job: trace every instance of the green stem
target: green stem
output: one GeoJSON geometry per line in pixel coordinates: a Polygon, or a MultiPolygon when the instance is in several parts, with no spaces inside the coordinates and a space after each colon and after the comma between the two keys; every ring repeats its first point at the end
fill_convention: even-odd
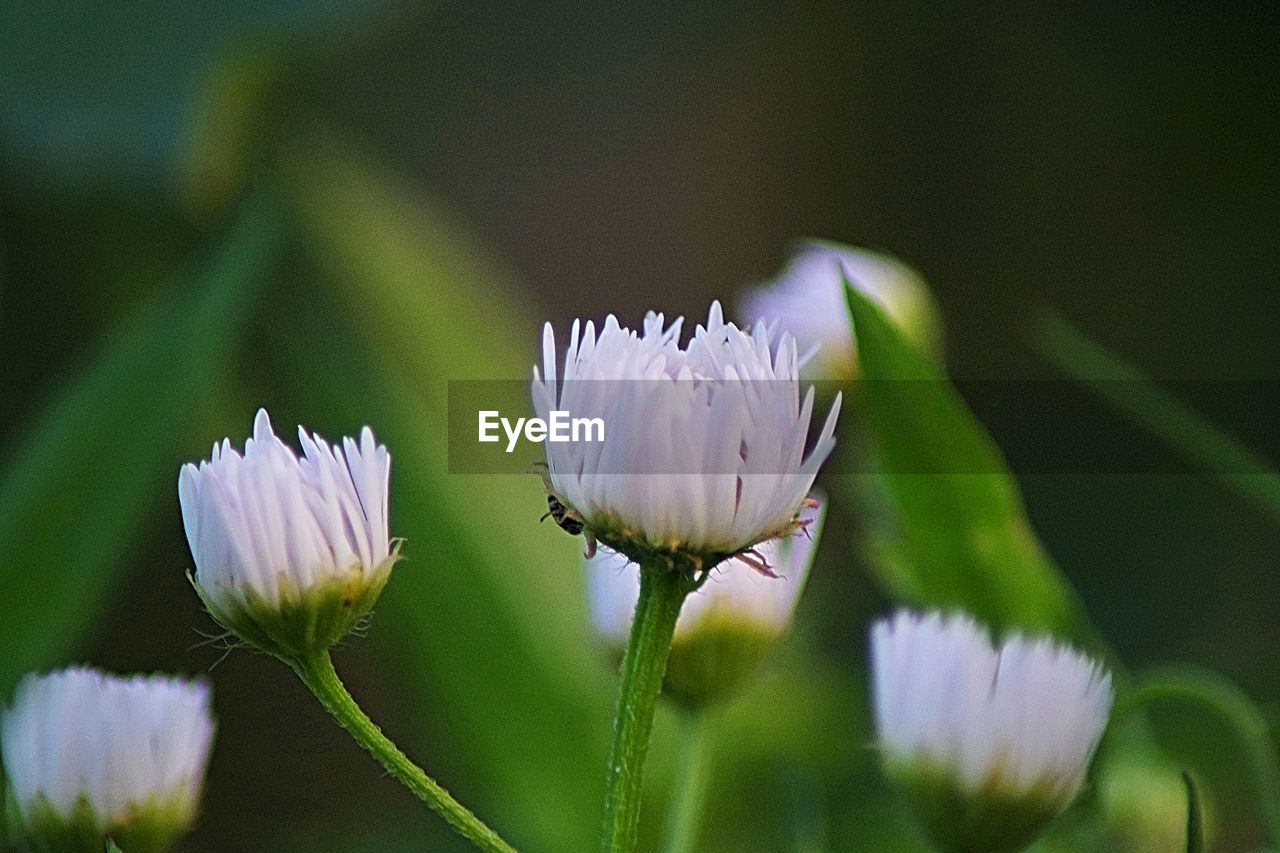
{"type": "Polygon", "coordinates": [[[1151,673],[1118,699],[1113,721],[1117,721],[1144,704],[1160,701],[1179,701],[1197,706],[1219,717],[1237,735],[1256,789],[1260,819],[1270,845],[1280,844],[1280,767],[1277,763],[1276,749],[1267,723],[1250,699],[1232,684],[1215,673],[1187,667],[1178,667],[1151,673]]]}
{"type": "Polygon", "coordinates": [[[708,788],[711,766],[711,720],[708,711],[697,710],[685,715],[681,760],[679,767],[678,787],[670,810],[664,845],[666,853],[691,853],[695,850],[708,788]]]}
{"type": "Polygon", "coordinates": [[[644,765],[650,738],[657,699],[660,694],[677,618],[684,600],[695,584],[691,573],[660,566],[641,565],[640,591],[627,649],[621,666],[621,683],[614,724],[614,737],[606,785],[604,838],[601,849],[609,853],[629,853],[635,848],[638,834],[644,765]]]}
{"type": "Polygon", "coordinates": [[[335,720],[392,775],[476,847],[490,853],[514,853],[514,849],[409,759],[358,706],[338,677],[328,651],[321,651],[301,659],[289,662],[302,680],[335,720]]]}

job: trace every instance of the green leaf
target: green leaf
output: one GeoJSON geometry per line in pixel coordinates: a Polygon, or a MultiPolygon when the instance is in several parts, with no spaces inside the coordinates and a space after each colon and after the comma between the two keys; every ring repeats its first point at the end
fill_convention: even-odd
{"type": "Polygon", "coordinates": [[[271,252],[273,213],[257,202],[249,208],[205,270],[193,272],[173,297],[155,304],[109,338],[96,358],[70,379],[9,454],[0,477],[0,649],[0,694],[6,693],[23,672],[56,663],[73,651],[77,639],[130,568],[122,563],[151,502],[172,496],[184,427],[233,344],[235,323],[245,290],[271,252]]]}
{"type": "Polygon", "coordinates": [[[1026,517],[1018,487],[1001,454],[935,362],[913,346],[875,304],[850,285],[846,288],[864,380],[860,385],[882,483],[897,530],[886,544],[892,556],[880,561],[886,584],[898,595],[921,605],[962,607],[996,627],[1016,627],[1076,632],[1083,622],[1073,591],[1043,550],[1026,517]]]}
{"type": "MultiPolygon", "coordinates": [[[[408,750],[483,818],[518,845],[549,849],[588,849],[594,846],[602,794],[611,689],[587,638],[580,550],[584,543],[539,520],[545,509],[545,493],[537,475],[470,475],[449,471],[447,455],[448,380],[469,377],[509,380],[529,377],[537,339],[536,312],[517,298],[508,277],[461,228],[429,204],[405,196],[402,178],[365,166],[365,158],[329,141],[311,140],[288,152],[282,168],[296,204],[303,242],[329,288],[293,307],[312,336],[281,336],[286,358],[310,405],[324,404],[353,428],[370,421],[393,453],[392,532],[406,538],[405,560],[393,573],[371,631],[410,696],[408,719],[429,719],[408,750]],[[471,775],[459,784],[448,768],[471,775]]],[[[528,408],[527,391],[522,391],[512,409],[528,408]]]]}
{"type": "Polygon", "coordinates": [[[107,839],[105,849],[105,853],[123,853],[120,847],[111,839],[107,839]]]}
{"type": "Polygon", "coordinates": [[[1183,777],[1187,793],[1187,853],[1204,853],[1205,847],[1203,823],[1200,802],[1196,785],[1190,773],[1184,770],[1183,777]]]}

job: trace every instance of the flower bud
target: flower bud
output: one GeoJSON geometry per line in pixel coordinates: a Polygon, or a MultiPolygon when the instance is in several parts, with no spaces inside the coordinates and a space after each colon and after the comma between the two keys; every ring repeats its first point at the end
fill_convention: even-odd
{"type": "Polygon", "coordinates": [[[747,293],[742,300],[742,317],[753,321],[757,319],[777,320],[784,330],[793,334],[801,353],[814,353],[804,372],[815,378],[841,379],[857,376],[857,356],[841,272],[850,284],[879,305],[907,337],[927,352],[937,349],[940,336],[939,314],[923,278],[913,269],[890,255],[830,242],[813,240],[800,243],[778,278],[747,293]]]}
{"type": "Polygon", "coordinates": [[[598,333],[590,321],[581,335],[575,321],[560,376],[554,335],[549,324],[544,335],[542,372],[536,371],[531,393],[540,418],[549,419],[553,410],[598,420],[605,425],[600,441],[547,442],[546,479],[553,514],[566,530],[583,533],[641,564],[697,573],[733,556],[749,556],[753,546],[795,532],[799,513],[820,467],[833,448],[838,398],[808,455],[804,451],[813,409],[813,388],[801,395],[795,342],[763,324],[748,332],[724,321],[719,303],[712,304],[705,326],[699,326],[686,346],[680,345],[682,318],[666,327],[662,315],[648,314],[642,333],[622,328],[611,315],[598,333]]]}
{"type": "Polygon", "coordinates": [[[184,465],[179,478],[179,494],[187,537],[196,567],[192,582],[210,613],[224,628],[261,650],[290,659],[329,648],[349,632],[372,609],[399,554],[388,537],[389,455],[366,426],[359,439],[332,446],[298,428],[304,456],[300,457],[274,435],[266,411],[260,410],[242,456],[226,440],[214,446],[210,460],[184,465]]]}
{"type": "MultiPolygon", "coordinates": [[[[789,628],[815,554],[822,523],[822,510],[802,520],[804,527],[792,535],[761,544],[756,551],[777,576],[768,576],[736,561],[729,561],[712,571],[706,582],[686,599],[677,622],[664,683],[664,694],[692,708],[739,694],[755,676],[766,657],[789,628]]],[[[594,629],[615,657],[620,658],[626,645],[639,592],[639,568],[615,552],[604,550],[586,562],[589,611],[594,629]]]]}
{"type": "Polygon", "coordinates": [[[1013,635],[994,648],[986,631],[966,616],[901,612],[874,625],[871,636],[875,723],[887,773],[904,791],[928,832],[943,848],[973,851],[1017,851],[1029,844],[1076,797],[1108,717],[1113,697],[1109,675],[1092,660],[1049,639],[1013,635]]]}
{"type": "Polygon", "coordinates": [[[10,791],[11,828],[20,842],[31,849],[59,853],[102,853],[109,839],[128,853],[156,853],[167,849],[189,829],[195,818],[214,730],[207,685],[158,675],[119,677],[86,668],[72,668],[43,675],[28,675],[19,683],[12,706],[0,717],[0,748],[10,791]]]}

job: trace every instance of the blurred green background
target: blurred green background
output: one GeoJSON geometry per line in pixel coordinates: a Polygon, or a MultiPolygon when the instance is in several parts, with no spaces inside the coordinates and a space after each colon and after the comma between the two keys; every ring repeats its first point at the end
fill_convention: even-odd
{"type": "MultiPolygon", "coordinates": [[[[349,640],[336,665],[375,719],[460,798],[528,851],[593,850],[614,682],[585,627],[577,541],[538,521],[544,502],[537,478],[448,474],[443,443],[447,379],[524,377],[535,359],[540,323],[615,313],[634,324],[649,307],[693,317],[779,270],[794,239],[808,234],[891,250],[923,271],[942,309],[949,374],[962,378],[1058,377],[1034,318],[1048,307],[1155,377],[1240,383],[1230,406],[1202,413],[1225,434],[1245,434],[1261,458],[1280,457],[1276,396],[1264,393],[1279,374],[1280,96],[1280,16],[1273,4],[1088,4],[1062,8],[904,3],[430,4],[319,1],[9,3],[0,18],[0,697],[24,671],[84,660],[113,669],[210,673],[220,725],[201,822],[186,851],[372,851],[465,849],[347,739],[278,662],[203,641],[214,629],[182,575],[190,563],[175,500],[177,468],[225,434],[240,442],[258,405],[268,406],[282,435],[299,421],[334,438],[370,422],[393,452],[392,531],[408,544],[367,637],[349,640]]],[[[1273,722],[1280,696],[1280,520],[1268,474],[1253,492],[1208,474],[1023,476],[1028,533],[1011,479],[991,475],[940,501],[931,484],[832,478],[832,516],[794,633],[757,690],[721,712],[705,850],[921,850],[919,840],[875,771],[863,686],[865,625],[896,598],[966,605],[1002,625],[1052,626],[1109,646],[1132,672],[1175,661],[1211,667],[1241,686],[1273,722]],[[970,533],[997,518],[995,554],[975,555],[970,533]],[[1005,599],[964,585],[985,570],[1005,599]],[[888,515],[898,541],[887,546],[875,528],[888,515]]],[[[1054,849],[1121,849],[1123,832],[1155,832],[1169,797],[1150,755],[1193,769],[1206,789],[1216,850],[1258,850],[1264,825],[1234,738],[1211,716],[1182,708],[1161,712],[1063,823],[1054,849]]],[[[856,399],[842,427],[848,453],[928,453],[935,448],[899,441],[919,414],[974,429],[952,399],[922,414],[856,399]]],[[[645,827],[655,835],[671,785],[676,720],[660,716],[645,827]]],[[[888,328],[859,340],[868,372],[890,377],[922,370],[888,328]]],[[[1050,419],[1023,426],[1023,447],[1073,441],[1080,424],[1050,419]]]]}

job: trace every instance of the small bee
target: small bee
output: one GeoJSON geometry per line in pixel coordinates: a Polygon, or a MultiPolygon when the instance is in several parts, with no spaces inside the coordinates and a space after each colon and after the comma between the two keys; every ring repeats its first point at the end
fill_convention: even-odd
{"type": "Polygon", "coordinates": [[[585,532],[585,526],[581,518],[574,511],[567,507],[553,494],[548,494],[547,500],[548,510],[539,520],[544,522],[547,517],[551,517],[557,525],[573,536],[585,535],[587,546],[585,557],[590,560],[595,555],[597,548],[595,537],[590,532],[585,532]]]}
{"type": "Polygon", "coordinates": [[[582,534],[584,529],[583,521],[569,509],[563,505],[556,495],[550,493],[547,497],[548,511],[539,519],[544,522],[547,517],[551,517],[555,523],[571,535],[576,536],[582,534]]]}

